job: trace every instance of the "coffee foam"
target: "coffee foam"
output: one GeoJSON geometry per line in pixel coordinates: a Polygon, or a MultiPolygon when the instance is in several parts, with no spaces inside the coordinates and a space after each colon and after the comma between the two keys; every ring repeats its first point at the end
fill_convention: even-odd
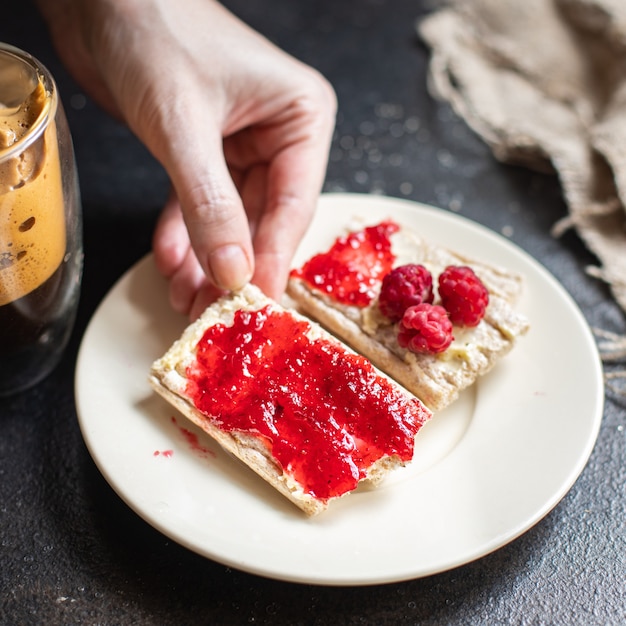
{"type": "Polygon", "coordinates": [[[51,122],[43,135],[38,140],[42,157],[40,171],[21,186],[0,195],[0,307],[29,293],[44,283],[60,265],[65,254],[66,242],[63,191],[55,123],[51,122]]]}

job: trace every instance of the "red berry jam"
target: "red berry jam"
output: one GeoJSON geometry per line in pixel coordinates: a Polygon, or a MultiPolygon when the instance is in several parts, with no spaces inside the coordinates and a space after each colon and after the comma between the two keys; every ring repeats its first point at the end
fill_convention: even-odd
{"type": "Polygon", "coordinates": [[[187,393],[197,408],[222,430],[248,433],[261,438],[286,472],[300,484],[304,491],[322,500],[341,495],[355,488],[371,464],[386,455],[397,455],[403,462],[412,459],[415,435],[430,414],[417,399],[408,399],[376,372],[368,361],[360,356],[345,352],[338,346],[326,340],[312,340],[305,336],[310,324],[294,319],[289,313],[272,311],[266,307],[258,311],[237,311],[232,327],[220,323],[208,329],[198,344],[196,360],[188,369],[187,393]]]}
{"type": "Polygon", "coordinates": [[[395,257],[391,250],[390,236],[399,230],[399,226],[391,221],[386,221],[374,226],[368,227],[339,238],[328,251],[314,256],[301,268],[292,271],[292,276],[303,279],[312,287],[325,293],[340,303],[362,307],[369,305],[376,295],[376,287],[385,275],[391,271],[395,257]]]}

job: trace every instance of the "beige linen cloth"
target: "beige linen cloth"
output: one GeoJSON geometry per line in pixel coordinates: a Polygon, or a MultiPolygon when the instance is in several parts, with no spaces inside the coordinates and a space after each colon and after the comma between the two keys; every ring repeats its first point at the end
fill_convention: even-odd
{"type": "MultiPolygon", "coordinates": [[[[555,171],[559,177],[569,211],[568,218],[555,225],[555,235],[572,226],[599,260],[599,265],[588,269],[590,274],[608,283],[618,304],[626,313],[626,0],[448,0],[418,24],[419,34],[431,49],[429,84],[434,95],[450,102],[454,109],[487,142],[498,159],[538,169],[555,171]]],[[[626,338],[603,332],[599,344],[606,360],[617,360],[626,358],[626,338]]]]}

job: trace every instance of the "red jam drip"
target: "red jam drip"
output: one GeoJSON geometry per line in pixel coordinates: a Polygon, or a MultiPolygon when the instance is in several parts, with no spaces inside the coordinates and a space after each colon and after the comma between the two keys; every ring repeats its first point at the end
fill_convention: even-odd
{"type": "Polygon", "coordinates": [[[199,453],[200,456],[214,456],[213,451],[201,445],[198,436],[191,431],[179,425],[175,417],[171,418],[172,423],[176,426],[192,451],[199,453]]]}
{"type": "Polygon", "coordinates": [[[390,220],[338,238],[329,251],[314,256],[300,268],[292,271],[292,275],[306,281],[310,286],[323,292],[342,304],[364,307],[370,304],[376,295],[376,287],[385,275],[391,271],[395,257],[391,250],[390,236],[399,230],[399,226],[390,220]]]}
{"type": "Polygon", "coordinates": [[[217,426],[227,432],[239,431],[260,437],[287,474],[291,475],[306,492],[322,500],[341,495],[355,488],[371,464],[386,455],[397,455],[403,462],[412,459],[415,434],[430,415],[418,400],[407,398],[376,373],[369,362],[361,356],[346,353],[328,341],[307,339],[308,322],[296,320],[288,313],[272,311],[266,308],[256,311],[237,311],[232,326],[218,324],[208,329],[198,343],[196,360],[188,369],[187,393],[197,408],[217,426]]]}

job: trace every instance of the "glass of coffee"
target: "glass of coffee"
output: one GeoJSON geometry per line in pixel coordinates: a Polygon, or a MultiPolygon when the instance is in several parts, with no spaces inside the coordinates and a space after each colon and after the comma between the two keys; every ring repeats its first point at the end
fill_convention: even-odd
{"type": "Polygon", "coordinates": [[[82,271],[82,218],[76,168],[70,133],[54,80],[46,68],[30,55],[9,45],[0,43],[0,395],[7,395],[30,387],[45,377],[57,364],[68,342],[75,321],[82,271]]]}

